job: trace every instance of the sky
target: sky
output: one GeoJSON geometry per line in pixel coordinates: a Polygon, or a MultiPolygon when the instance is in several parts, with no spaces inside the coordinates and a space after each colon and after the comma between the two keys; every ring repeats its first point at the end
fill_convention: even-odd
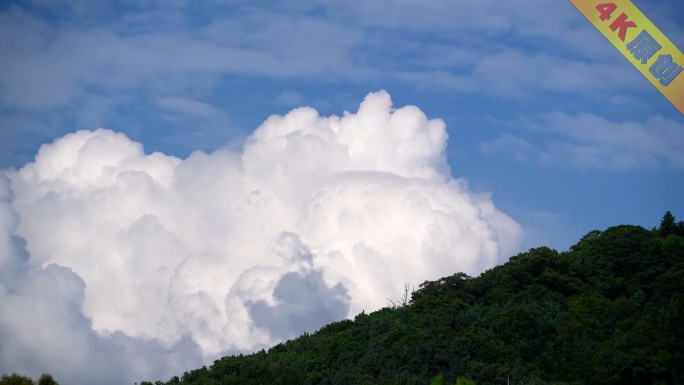
{"type": "MultiPolygon", "coordinates": [[[[656,227],[666,210],[684,220],[684,117],[566,0],[287,1],[281,2],[151,0],[137,1],[35,0],[0,3],[0,308],[13,310],[0,313],[0,372],[52,373],[59,382],[116,384],[168,378],[227,354],[254,351],[344,318],[379,309],[402,295],[403,287],[463,271],[474,276],[531,247],[548,246],[563,252],[589,231],[623,223],[656,227]]],[[[635,5],[681,50],[684,46],[684,5],[680,0],[634,1],[635,5]]]]}

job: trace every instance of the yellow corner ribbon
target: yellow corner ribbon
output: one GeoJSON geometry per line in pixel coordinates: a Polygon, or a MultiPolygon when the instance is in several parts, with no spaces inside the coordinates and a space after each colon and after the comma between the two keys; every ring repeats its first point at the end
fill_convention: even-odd
{"type": "Polygon", "coordinates": [[[684,115],[684,54],[628,0],[569,0],[642,74],[648,80],[684,115]]]}

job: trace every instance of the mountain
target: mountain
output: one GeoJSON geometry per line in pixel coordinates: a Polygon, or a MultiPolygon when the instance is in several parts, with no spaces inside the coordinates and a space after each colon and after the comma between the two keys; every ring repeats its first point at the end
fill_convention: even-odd
{"type": "Polygon", "coordinates": [[[648,230],[638,226],[623,225],[589,232],[567,251],[561,253],[543,246],[512,257],[508,262],[473,278],[461,273],[424,283],[391,306],[369,314],[360,314],[353,319],[332,323],[319,330],[250,355],[223,357],[212,365],[187,372],[166,382],[157,381],[155,385],[274,384],[451,384],[458,383],[497,384],[602,384],[684,384],[684,222],[677,223],[668,211],[658,229],[648,230]]]}

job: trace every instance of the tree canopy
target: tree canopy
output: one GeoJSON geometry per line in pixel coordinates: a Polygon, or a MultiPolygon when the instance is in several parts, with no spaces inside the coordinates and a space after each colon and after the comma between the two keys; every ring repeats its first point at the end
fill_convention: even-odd
{"type": "MultiPolygon", "coordinates": [[[[0,378],[0,385],[37,385],[30,377],[25,376],[15,373],[5,374],[0,378]]],[[[53,378],[50,374],[42,374],[38,381],[38,385],[59,385],[53,378]]]]}

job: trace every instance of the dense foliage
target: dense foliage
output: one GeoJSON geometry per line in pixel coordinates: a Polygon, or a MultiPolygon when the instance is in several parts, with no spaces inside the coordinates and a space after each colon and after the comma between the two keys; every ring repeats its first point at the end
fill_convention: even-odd
{"type": "Polygon", "coordinates": [[[513,257],[506,263],[473,278],[461,273],[422,284],[406,305],[389,307],[370,314],[360,314],[354,319],[331,323],[312,335],[305,335],[251,355],[223,357],[212,365],[188,372],[163,384],[256,384],[410,384],[445,383],[506,384],[509,379],[511,384],[684,384],[684,222],[677,223],[668,211],[658,229],[648,230],[641,227],[624,225],[589,233],[568,251],[561,253],[543,246],[513,257]]]}
{"type": "MultiPolygon", "coordinates": [[[[25,376],[15,373],[5,374],[0,378],[0,385],[37,385],[30,377],[25,376]]],[[[50,374],[44,374],[39,378],[38,385],[58,385],[58,383],[54,380],[50,374]]]]}

